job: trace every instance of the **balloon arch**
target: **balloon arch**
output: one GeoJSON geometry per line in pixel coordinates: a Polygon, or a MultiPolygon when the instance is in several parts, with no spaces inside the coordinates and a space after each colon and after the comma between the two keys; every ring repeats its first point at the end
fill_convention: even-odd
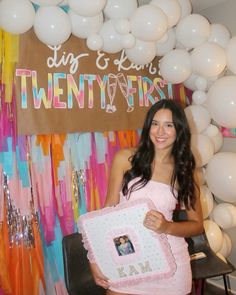
{"type": "Polygon", "coordinates": [[[201,198],[203,209],[205,229],[212,249],[224,257],[229,256],[232,246],[231,240],[223,230],[236,226],[236,169],[236,153],[219,152],[223,142],[223,138],[219,127],[236,128],[236,36],[232,38],[228,29],[222,24],[212,24],[204,17],[198,14],[192,14],[192,8],[190,0],[151,0],[149,4],[139,6],[136,0],[124,1],[120,0],[0,0],[0,25],[5,31],[15,34],[21,34],[33,27],[35,33],[39,40],[47,45],[54,46],[64,43],[72,34],[79,38],[85,38],[89,50],[102,50],[108,53],[115,53],[123,50],[130,61],[139,65],[144,65],[150,63],[156,55],[161,57],[159,66],[162,77],[173,84],[182,83],[193,91],[192,104],[185,109],[192,133],[192,148],[197,160],[198,171],[201,181],[201,198]],[[219,202],[214,201],[213,195],[219,202]]]}

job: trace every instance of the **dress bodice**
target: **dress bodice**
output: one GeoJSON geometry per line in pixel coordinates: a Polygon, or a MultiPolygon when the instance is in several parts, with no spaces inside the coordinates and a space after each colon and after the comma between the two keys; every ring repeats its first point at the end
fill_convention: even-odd
{"type": "MultiPolygon", "coordinates": [[[[164,215],[167,220],[171,220],[172,218],[173,212],[176,207],[178,201],[176,197],[173,195],[172,190],[170,185],[160,182],[152,180],[150,180],[144,187],[133,192],[130,196],[130,200],[132,200],[142,198],[147,198],[151,200],[154,204],[156,206],[156,210],[160,212],[164,215]]],[[[120,202],[124,202],[127,201],[127,197],[122,194],[122,191],[120,194],[120,202]]],[[[130,182],[130,186],[131,185],[137,181],[137,178],[136,178],[130,182]]],[[[176,194],[177,196],[177,191],[176,194]]]]}

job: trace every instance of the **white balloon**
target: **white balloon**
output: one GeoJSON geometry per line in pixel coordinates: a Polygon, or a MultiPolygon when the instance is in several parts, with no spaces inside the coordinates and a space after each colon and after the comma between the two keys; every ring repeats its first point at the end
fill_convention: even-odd
{"type": "Polygon", "coordinates": [[[126,49],[125,52],[126,55],[131,62],[138,65],[144,65],[149,63],[154,59],[156,54],[155,43],[153,42],[148,42],[137,39],[136,38],[135,46],[129,49],[126,49]]]}
{"type": "Polygon", "coordinates": [[[191,14],[192,10],[192,4],[190,0],[178,0],[179,3],[181,8],[181,19],[190,14],[191,14]]]}
{"type": "Polygon", "coordinates": [[[222,247],[220,248],[219,253],[224,256],[222,257],[227,257],[231,254],[232,246],[232,242],[228,234],[227,233],[222,231],[223,239],[222,247]]]}
{"type": "Polygon", "coordinates": [[[161,9],[152,5],[144,5],[137,8],[130,18],[131,29],[131,33],[137,38],[144,41],[149,41],[151,42],[156,41],[162,37],[167,31],[168,24],[166,15],[165,14],[161,9]]]}
{"type": "Polygon", "coordinates": [[[223,136],[221,132],[219,130],[215,125],[210,124],[206,130],[205,129],[206,136],[207,134],[213,143],[214,147],[214,153],[218,152],[221,148],[223,145],[223,136]],[[217,129],[217,133],[215,133],[215,128],[217,129]],[[213,128],[214,126],[214,130],[213,128]]]}
{"type": "Polygon", "coordinates": [[[226,263],[227,263],[227,261],[225,257],[219,252],[217,252],[216,255],[222,260],[226,263]]]}
{"type": "Polygon", "coordinates": [[[219,45],[225,49],[229,41],[231,36],[230,32],[224,25],[220,24],[213,23],[215,24],[211,24],[211,28],[210,35],[208,39],[209,42],[213,42],[219,45]]]}
{"type": "Polygon", "coordinates": [[[192,134],[191,137],[191,149],[195,158],[196,163],[196,167],[202,167],[208,163],[213,156],[214,154],[214,147],[212,142],[209,137],[206,136],[202,134],[192,134]]]}
{"type": "Polygon", "coordinates": [[[214,222],[210,220],[204,220],[204,227],[207,238],[211,248],[214,252],[218,252],[221,248],[223,243],[223,237],[222,232],[218,225],[214,222]]]}
{"type": "Polygon", "coordinates": [[[214,209],[212,213],[213,220],[222,228],[224,229],[228,229],[233,227],[236,226],[236,208],[234,205],[227,203],[219,203],[214,209]]]}
{"type": "Polygon", "coordinates": [[[213,208],[213,196],[209,189],[206,185],[202,185],[201,187],[200,185],[200,198],[202,210],[204,220],[205,219],[209,216],[213,208]]]}
{"type": "Polygon", "coordinates": [[[63,11],[60,7],[56,6],[41,6],[37,11],[35,17],[34,27],[34,31],[39,40],[48,45],[54,46],[59,45],[63,43],[70,37],[71,33],[71,25],[70,20],[68,14],[63,11]]]}
{"type": "Polygon", "coordinates": [[[224,77],[217,79],[210,88],[207,94],[207,107],[210,113],[211,117],[215,122],[221,126],[228,128],[236,128],[236,76],[224,76],[224,77]]]}
{"type": "Polygon", "coordinates": [[[107,0],[68,0],[69,7],[76,13],[80,15],[87,16],[93,16],[97,15],[102,12],[103,8],[105,7],[106,1],[107,0]]]}
{"type": "Polygon", "coordinates": [[[216,136],[219,132],[219,131],[218,127],[212,124],[210,124],[206,129],[204,133],[208,136],[211,137],[212,137],[216,136]]]}
{"type": "Polygon", "coordinates": [[[156,43],[156,52],[157,56],[162,56],[169,52],[170,51],[174,49],[176,43],[176,39],[174,29],[172,28],[170,28],[165,35],[166,37],[167,35],[167,40],[164,42],[160,42],[160,40],[159,39],[156,43]]]}
{"type": "Polygon", "coordinates": [[[152,0],[149,5],[153,5],[162,9],[165,14],[166,14],[168,22],[168,27],[170,28],[176,25],[180,19],[181,15],[181,7],[178,1],[179,0],[164,0],[166,1],[160,0],[152,0]]]}
{"type": "Polygon", "coordinates": [[[190,57],[187,51],[182,49],[174,49],[165,54],[162,58],[160,62],[160,72],[163,78],[172,83],[180,83],[186,80],[191,74],[191,66],[190,57]]]}
{"type": "Polygon", "coordinates": [[[119,35],[116,31],[114,27],[115,21],[113,20],[109,20],[105,22],[104,22],[99,32],[99,35],[102,37],[103,41],[103,51],[107,52],[108,53],[116,53],[122,50],[121,39],[121,35],[119,35]]]}
{"type": "Polygon", "coordinates": [[[31,2],[40,6],[55,6],[61,3],[63,1],[61,0],[31,0],[31,2]]]}
{"type": "Polygon", "coordinates": [[[180,20],[176,27],[176,37],[178,41],[188,48],[193,48],[198,46],[207,41],[208,38],[210,34],[210,25],[208,20],[204,17],[198,14],[192,14],[187,16],[180,20]]]}
{"type": "Polygon", "coordinates": [[[206,181],[209,188],[214,195],[218,198],[226,202],[232,203],[236,202],[236,153],[228,152],[219,152],[214,155],[208,163],[206,169],[206,181]]]}
{"type": "Polygon", "coordinates": [[[131,34],[125,34],[127,35],[122,35],[121,38],[121,44],[124,49],[126,49],[133,48],[135,45],[136,41],[135,37],[131,34]]]}
{"type": "Polygon", "coordinates": [[[202,106],[198,105],[188,105],[184,110],[189,124],[190,130],[192,134],[196,133],[200,133],[205,129],[207,128],[210,123],[211,119],[208,110],[202,106]]]}
{"type": "Polygon", "coordinates": [[[88,37],[86,41],[87,46],[90,50],[97,51],[102,49],[103,45],[103,41],[102,37],[98,34],[93,34],[89,36],[88,37]]]}
{"type": "Polygon", "coordinates": [[[125,0],[107,0],[106,4],[103,11],[106,18],[109,19],[128,18],[132,17],[131,16],[137,8],[138,6],[137,1],[135,0],[123,1],[125,0]]]}
{"type": "Polygon", "coordinates": [[[199,90],[197,90],[193,92],[192,97],[193,102],[197,105],[202,105],[206,102],[207,98],[207,94],[203,91],[199,90]]]}
{"type": "Polygon", "coordinates": [[[131,28],[130,21],[128,19],[120,18],[122,19],[117,19],[114,24],[115,30],[116,30],[118,34],[128,34],[130,32],[131,28]]]}
{"type": "Polygon", "coordinates": [[[220,46],[215,43],[211,43],[207,42],[193,49],[191,53],[191,60],[193,71],[205,77],[209,77],[219,75],[224,69],[226,65],[226,57],[225,50],[220,46]]]}
{"type": "Polygon", "coordinates": [[[231,38],[226,47],[226,51],[227,65],[228,69],[234,74],[236,74],[236,58],[235,54],[236,50],[236,36],[232,37],[234,38],[231,38]]]}
{"type": "Polygon", "coordinates": [[[27,0],[2,0],[0,3],[0,26],[7,32],[14,34],[21,34],[26,32],[32,27],[34,22],[35,12],[33,5],[27,0]]]}
{"type": "Polygon", "coordinates": [[[72,34],[79,38],[86,38],[90,35],[97,33],[100,29],[103,23],[103,14],[101,13],[95,16],[87,17],[89,16],[82,16],[77,14],[70,9],[68,13],[69,18],[70,17],[72,28],[72,34]]]}

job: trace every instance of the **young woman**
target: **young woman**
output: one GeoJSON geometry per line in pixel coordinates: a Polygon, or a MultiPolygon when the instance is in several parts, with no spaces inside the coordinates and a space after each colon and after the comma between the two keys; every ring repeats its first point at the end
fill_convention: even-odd
{"type": "Polygon", "coordinates": [[[187,237],[200,234],[203,230],[203,221],[199,195],[199,189],[194,176],[195,164],[194,158],[190,148],[190,132],[186,117],[183,109],[175,100],[167,99],[160,100],[151,107],[147,114],[143,127],[139,145],[136,149],[130,149],[120,150],[115,156],[112,163],[107,195],[105,206],[112,206],[122,202],[127,202],[134,199],[146,197],[151,199],[156,206],[156,210],[152,210],[147,213],[143,223],[149,229],[157,233],[165,233],[169,243],[174,257],[177,268],[173,276],[169,279],[156,280],[149,282],[143,282],[133,286],[115,289],[109,286],[108,279],[101,273],[96,264],[91,264],[92,271],[97,284],[107,289],[107,295],[135,294],[152,295],[185,295],[191,293],[192,278],[191,274],[190,261],[187,246],[184,237],[187,237]],[[173,211],[178,203],[186,208],[188,219],[186,222],[172,222],[173,211]]]}

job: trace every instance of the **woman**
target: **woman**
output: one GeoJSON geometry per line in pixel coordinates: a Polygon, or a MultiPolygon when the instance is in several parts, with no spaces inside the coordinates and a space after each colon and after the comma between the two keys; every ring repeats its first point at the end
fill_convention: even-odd
{"type": "Polygon", "coordinates": [[[120,255],[122,256],[134,253],[134,250],[131,243],[128,239],[127,236],[121,236],[120,238],[119,236],[118,242],[119,240],[119,245],[117,247],[119,254],[120,255]]]}
{"type": "Polygon", "coordinates": [[[157,210],[152,210],[147,213],[144,220],[144,226],[157,233],[165,233],[169,242],[177,267],[175,274],[169,279],[157,280],[145,283],[145,282],[129,287],[115,289],[109,286],[107,278],[103,276],[96,264],[91,264],[92,271],[97,284],[107,289],[107,295],[135,294],[156,295],[185,295],[191,292],[192,279],[189,256],[187,246],[184,237],[188,237],[200,234],[203,230],[203,221],[199,195],[199,189],[194,178],[195,163],[193,155],[190,149],[190,132],[186,117],[183,109],[175,100],[167,99],[163,99],[154,104],[147,113],[142,132],[139,145],[136,149],[130,149],[120,150],[115,156],[112,163],[107,195],[105,206],[112,206],[122,202],[127,202],[136,198],[150,198],[156,206],[157,210]],[[178,203],[186,208],[188,219],[186,222],[172,222],[173,211],[178,203]]]}

